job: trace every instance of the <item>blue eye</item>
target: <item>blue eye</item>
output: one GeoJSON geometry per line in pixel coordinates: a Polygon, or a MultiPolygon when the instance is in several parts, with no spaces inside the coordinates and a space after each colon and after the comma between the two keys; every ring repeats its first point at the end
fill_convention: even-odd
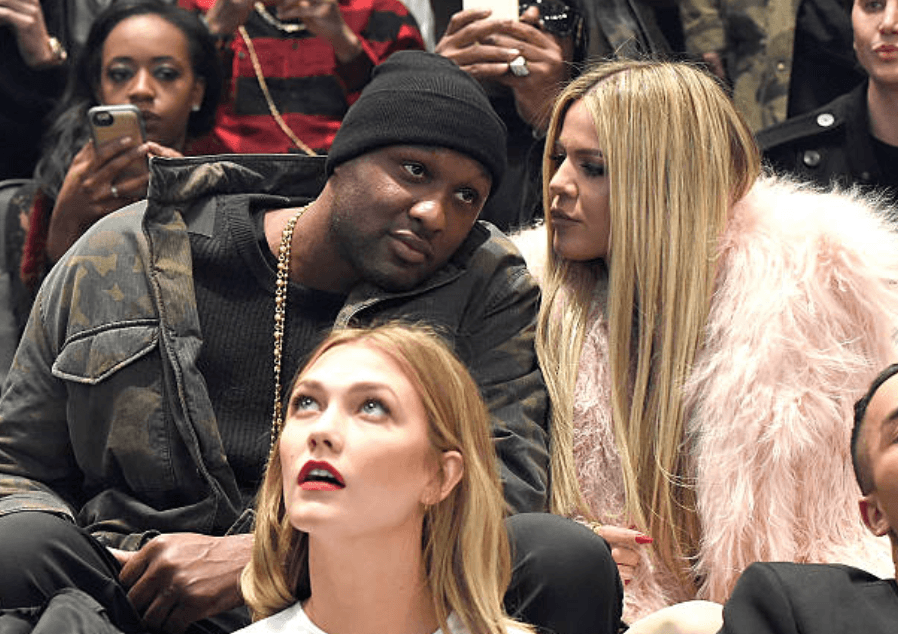
{"type": "Polygon", "coordinates": [[[384,416],[389,414],[390,410],[380,400],[373,398],[367,398],[362,404],[360,409],[363,414],[374,416],[384,416]]]}
{"type": "Polygon", "coordinates": [[[317,409],[318,405],[317,401],[313,398],[305,394],[298,394],[293,397],[290,406],[290,411],[305,411],[317,409]]]}

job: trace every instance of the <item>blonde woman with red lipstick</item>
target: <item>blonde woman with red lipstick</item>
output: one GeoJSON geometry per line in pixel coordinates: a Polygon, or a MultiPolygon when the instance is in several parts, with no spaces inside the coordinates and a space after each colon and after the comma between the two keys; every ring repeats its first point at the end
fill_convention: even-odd
{"type": "Polygon", "coordinates": [[[530,630],[503,615],[502,597],[510,577],[509,550],[502,517],[503,502],[493,449],[488,434],[488,415],[472,377],[447,347],[431,332],[419,327],[390,324],[371,329],[336,331],[318,347],[294,381],[282,431],[274,447],[257,506],[252,560],[243,573],[242,592],[257,621],[240,632],[258,634],[290,631],[305,634],[346,633],[441,634],[523,634],[530,630]]]}
{"type": "Polygon", "coordinates": [[[850,563],[882,574],[890,565],[888,545],[869,536],[853,509],[857,493],[847,449],[852,407],[879,368],[898,356],[893,337],[898,319],[898,236],[868,198],[828,193],[763,175],[751,131],[715,79],[693,66],[675,63],[619,61],[590,68],[564,90],[554,108],[544,157],[545,226],[516,238],[544,290],[537,336],[537,350],[553,404],[551,461],[552,511],[582,519],[608,540],[626,586],[624,618],[629,624],[664,607],[696,598],[723,603],[741,571],[756,560],[850,563]]]}

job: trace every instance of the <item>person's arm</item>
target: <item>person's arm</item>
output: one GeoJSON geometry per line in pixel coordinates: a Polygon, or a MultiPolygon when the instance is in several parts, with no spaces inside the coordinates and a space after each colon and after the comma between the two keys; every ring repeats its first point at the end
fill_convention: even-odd
{"type": "MultiPolygon", "coordinates": [[[[547,423],[548,411],[548,397],[534,349],[535,332],[539,298],[539,289],[526,269],[522,259],[504,236],[492,239],[484,248],[491,250],[491,258],[498,252],[501,256],[482,295],[477,301],[479,310],[462,325],[467,337],[459,341],[461,358],[466,362],[479,386],[491,414],[493,439],[500,463],[505,498],[513,512],[545,511],[548,503],[548,475],[549,461],[547,423]]],[[[470,266],[478,266],[476,259],[470,266]]]]}
{"type": "MultiPolygon", "coordinates": [[[[57,347],[39,311],[33,311],[10,369],[0,403],[0,515],[16,512],[33,510],[49,512],[75,521],[75,510],[70,503],[83,477],[75,462],[69,440],[66,412],[67,398],[65,387],[52,373],[57,347]]],[[[40,305],[46,292],[43,288],[36,301],[40,305]]]]}

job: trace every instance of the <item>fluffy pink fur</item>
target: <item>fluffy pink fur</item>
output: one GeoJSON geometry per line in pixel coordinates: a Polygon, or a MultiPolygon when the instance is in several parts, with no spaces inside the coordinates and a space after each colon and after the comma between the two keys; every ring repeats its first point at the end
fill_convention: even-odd
{"type": "MultiPolygon", "coordinates": [[[[888,576],[893,569],[887,540],[874,538],[862,525],[857,506],[859,492],[852,473],[848,448],[854,401],[861,396],[876,373],[898,357],[895,339],[898,310],[898,235],[886,227],[869,200],[851,194],[825,194],[786,181],[763,178],[735,208],[721,243],[721,265],[709,319],[707,344],[699,354],[685,390],[690,440],[693,449],[702,543],[694,569],[700,584],[698,598],[724,602],[742,570],[753,561],[842,562],[888,576]]],[[[620,515],[624,491],[610,417],[607,326],[598,303],[585,341],[575,395],[575,458],[582,490],[600,521],[627,526],[628,520],[620,515]]],[[[635,580],[626,588],[625,619],[629,622],[667,605],[691,598],[656,560],[647,547],[635,580]]],[[[542,273],[545,257],[545,231],[535,228],[515,238],[535,272],[542,273]]]]}

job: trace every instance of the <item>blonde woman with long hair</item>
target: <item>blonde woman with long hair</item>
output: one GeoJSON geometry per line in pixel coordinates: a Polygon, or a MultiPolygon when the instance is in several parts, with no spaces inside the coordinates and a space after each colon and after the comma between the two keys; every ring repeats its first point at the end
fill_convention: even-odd
{"type": "Polygon", "coordinates": [[[544,291],[536,345],[552,400],[552,511],[584,520],[608,540],[626,586],[624,617],[629,623],[665,606],[695,598],[724,602],[741,570],[755,560],[842,561],[881,571],[888,570],[888,546],[871,541],[853,510],[857,493],[847,453],[851,406],[880,367],[897,358],[892,332],[898,321],[898,240],[871,201],[849,193],[824,193],[764,176],[751,132],[713,78],[687,64],[624,60],[596,66],[571,83],[556,101],[543,160],[546,224],[516,237],[544,291]]]}
{"type": "Polygon", "coordinates": [[[241,632],[380,632],[430,634],[438,629],[445,634],[525,634],[530,629],[509,619],[502,610],[502,597],[510,577],[510,559],[496,459],[489,436],[488,414],[475,383],[463,365],[434,333],[419,326],[389,324],[369,329],[345,329],[331,334],[316,350],[294,381],[283,431],[275,444],[258,503],[252,560],[243,573],[242,591],[256,621],[241,632]]]}

